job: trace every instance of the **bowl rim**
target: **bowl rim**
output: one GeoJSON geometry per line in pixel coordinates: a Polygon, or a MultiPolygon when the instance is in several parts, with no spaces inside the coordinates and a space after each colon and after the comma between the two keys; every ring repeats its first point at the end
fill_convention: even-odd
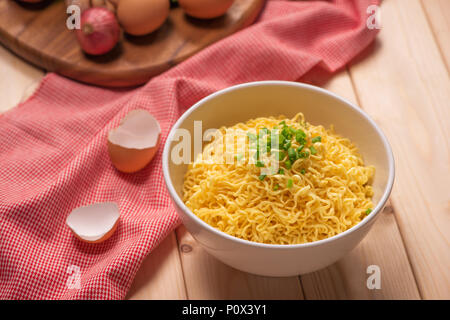
{"type": "Polygon", "coordinates": [[[391,193],[395,177],[395,165],[393,153],[390,145],[385,135],[376,123],[372,120],[368,114],[359,107],[347,100],[328,90],[312,85],[298,82],[277,80],[265,80],[238,84],[217,91],[203,98],[197,102],[186,111],[181,116],[172,127],[165,142],[162,161],[164,180],[170,195],[176,205],[182,209],[184,213],[204,228],[221,237],[245,245],[270,249],[292,249],[319,246],[345,237],[366,225],[373,220],[384,207],[391,193]],[[226,94],[232,91],[248,87],[259,86],[266,86],[264,85],[292,86],[313,91],[330,96],[335,99],[340,100],[347,107],[358,113],[368,121],[378,134],[382,142],[388,157],[388,180],[382,196],[377,204],[370,214],[359,223],[343,232],[328,238],[311,242],[296,244],[271,244],[261,243],[243,239],[230,235],[215,228],[203,221],[190,210],[179,197],[173,186],[169,172],[169,147],[174,135],[175,130],[197,109],[207,102],[221,95],[226,94]]]}

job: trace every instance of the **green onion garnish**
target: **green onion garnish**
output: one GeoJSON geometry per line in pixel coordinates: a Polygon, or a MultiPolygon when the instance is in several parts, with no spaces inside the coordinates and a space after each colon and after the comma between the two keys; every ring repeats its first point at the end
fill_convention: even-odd
{"type": "Polygon", "coordinates": [[[303,150],[304,146],[305,145],[302,145],[297,148],[297,153],[299,153],[303,150]]]}
{"type": "Polygon", "coordinates": [[[285,152],[283,151],[274,151],[271,153],[275,154],[275,157],[278,161],[282,161],[285,157],[285,152]]]}
{"type": "Polygon", "coordinates": [[[284,174],[284,169],[282,169],[280,168],[278,172],[278,174],[284,174]]]}
{"type": "Polygon", "coordinates": [[[295,134],[296,140],[298,143],[303,144],[304,144],[306,136],[306,134],[303,130],[299,129],[300,130],[297,130],[295,134]]]}
{"type": "Polygon", "coordinates": [[[299,158],[306,158],[310,155],[309,154],[306,150],[305,152],[300,152],[299,154],[299,158]]]}
{"type": "Polygon", "coordinates": [[[283,147],[285,150],[289,149],[291,146],[291,140],[287,139],[284,144],[283,147]]]}
{"type": "Polygon", "coordinates": [[[312,155],[314,155],[318,152],[317,151],[314,146],[310,146],[310,148],[309,148],[311,152],[312,155]]]}
{"type": "Polygon", "coordinates": [[[287,183],[287,187],[290,188],[294,187],[293,186],[293,180],[292,179],[288,179],[287,183]]]}
{"type": "Polygon", "coordinates": [[[283,146],[285,141],[285,137],[282,135],[278,135],[278,140],[279,146],[283,146]]]}
{"type": "Polygon", "coordinates": [[[368,215],[372,212],[372,209],[370,208],[366,210],[365,214],[368,215]]]}
{"type": "Polygon", "coordinates": [[[264,163],[261,161],[257,161],[256,163],[256,167],[264,167],[264,163]]]}
{"type": "Polygon", "coordinates": [[[282,130],[282,135],[286,137],[286,138],[290,138],[292,135],[290,129],[289,131],[289,127],[285,126],[282,130]]]}
{"type": "Polygon", "coordinates": [[[304,170],[303,168],[301,171],[301,174],[305,174],[306,172],[305,168],[304,170]]]}
{"type": "Polygon", "coordinates": [[[311,139],[312,143],[321,142],[321,136],[318,136],[311,139]]]}
{"type": "Polygon", "coordinates": [[[288,149],[288,153],[289,159],[293,162],[295,162],[297,158],[297,153],[295,149],[291,148],[288,149]]]}
{"type": "Polygon", "coordinates": [[[275,191],[277,191],[279,188],[279,184],[276,184],[273,189],[275,191]]]}
{"type": "Polygon", "coordinates": [[[286,169],[289,169],[287,170],[291,169],[292,165],[291,161],[289,160],[290,159],[286,160],[284,164],[285,164],[286,169]]]}
{"type": "Polygon", "coordinates": [[[265,179],[266,175],[260,175],[259,177],[259,181],[260,179],[261,181],[265,179]]]}

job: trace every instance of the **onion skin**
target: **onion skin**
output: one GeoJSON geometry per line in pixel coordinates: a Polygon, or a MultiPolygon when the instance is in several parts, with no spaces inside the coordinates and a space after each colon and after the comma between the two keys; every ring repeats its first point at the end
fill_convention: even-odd
{"type": "Polygon", "coordinates": [[[103,7],[97,7],[93,8],[90,8],[84,11],[81,16],[81,28],[76,31],[77,38],[83,50],[87,53],[93,55],[101,55],[110,51],[118,42],[120,34],[120,28],[114,14],[109,10],[103,7]]]}

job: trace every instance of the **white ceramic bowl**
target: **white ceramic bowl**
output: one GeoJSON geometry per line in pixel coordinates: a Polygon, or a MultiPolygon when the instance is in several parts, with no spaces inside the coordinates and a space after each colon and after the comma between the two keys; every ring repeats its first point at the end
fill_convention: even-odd
{"type": "Polygon", "coordinates": [[[391,191],[394,179],[394,163],[392,151],[386,138],[374,121],[364,112],[356,106],[332,93],[321,88],[299,83],[279,81],[264,81],[238,85],[217,92],[199,101],[180,117],[172,129],[165,145],[163,157],[163,168],[165,181],[178,213],[187,229],[206,251],[223,262],[237,269],[256,274],[270,276],[289,276],[307,273],[323,268],[335,262],[355,247],[366,235],[385,205],[391,191]],[[174,164],[170,157],[172,149],[178,142],[173,140],[175,131],[181,128],[187,129],[193,138],[193,121],[202,120],[203,130],[233,125],[256,117],[285,115],[289,118],[302,111],[307,121],[316,125],[321,124],[327,127],[333,123],[337,133],[352,140],[358,147],[366,165],[374,165],[376,170],[373,186],[375,208],[363,221],[346,231],[330,238],[310,243],[293,245],[274,245],[251,242],[228,235],[212,227],[200,219],[186,207],[182,200],[182,187],[187,164],[174,164]]]}

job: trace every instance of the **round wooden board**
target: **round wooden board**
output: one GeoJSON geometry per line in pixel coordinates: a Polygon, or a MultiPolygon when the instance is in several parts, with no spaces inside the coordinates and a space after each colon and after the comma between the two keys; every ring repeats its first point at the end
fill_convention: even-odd
{"type": "Polygon", "coordinates": [[[223,17],[209,20],[200,20],[189,17],[179,8],[171,9],[170,16],[160,29],[146,36],[134,37],[124,34],[118,46],[106,55],[100,56],[88,56],[82,52],[76,39],[74,32],[66,27],[67,16],[64,1],[60,0],[47,2],[43,5],[24,5],[12,0],[0,0],[0,40],[5,46],[32,63],[49,71],[54,71],[71,78],[87,83],[112,87],[133,86],[145,83],[153,76],[158,74],[189,57],[212,43],[245,27],[254,21],[264,4],[264,0],[237,0],[223,17]]]}

